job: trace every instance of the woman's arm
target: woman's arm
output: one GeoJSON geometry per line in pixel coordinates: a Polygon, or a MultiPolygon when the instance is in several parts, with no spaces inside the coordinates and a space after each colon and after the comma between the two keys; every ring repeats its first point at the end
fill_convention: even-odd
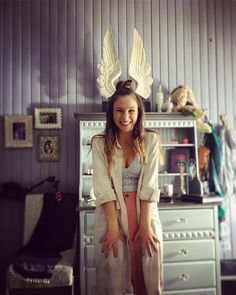
{"type": "Polygon", "coordinates": [[[108,176],[106,164],[106,157],[104,151],[104,143],[102,137],[95,137],[92,141],[92,153],[94,174],[93,175],[93,187],[96,198],[96,205],[101,206],[104,210],[105,215],[106,219],[106,231],[104,235],[100,241],[102,244],[102,251],[107,258],[112,249],[115,257],[118,255],[118,247],[117,243],[119,239],[124,240],[124,238],[120,232],[118,220],[116,213],[117,202],[117,198],[113,188],[112,189],[111,180],[109,176],[108,176]]]}
{"type": "Polygon", "coordinates": [[[118,247],[117,243],[119,239],[123,240],[124,242],[124,238],[121,234],[116,213],[115,205],[115,201],[112,201],[102,204],[105,214],[106,217],[107,227],[105,235],[101,238],[100,242],[103,243],[102,250],[102,251],[107,258],[109,254],[112,249],[113,249],[114,257],[117,257],[118,253],[118,247]]]}
{"type": "Polygon", "coordinates": [[[159,243],[158,237],[154,234],[151,225],[151,206],[152,202],[141,200],[140,203],[141,203],[140,214],[140,219],[139,228],[134,240],[140,239],[141,241],[142,254],[144,255],[145,251],[146,248],[148,252],[151,257],[155,251],[156,253],[158,249],[158,247],[157,243],[159,243]]]}

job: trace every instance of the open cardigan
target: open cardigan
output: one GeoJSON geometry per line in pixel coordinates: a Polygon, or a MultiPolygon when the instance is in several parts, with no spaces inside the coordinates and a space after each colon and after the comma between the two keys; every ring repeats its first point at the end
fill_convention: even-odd
{"type": "MultiPolygon", "coordinates": [[[[95,246],[97,295],[118,295],[132,292],[131,279],[131,271],[130,256],[128,244],[129,235],[127,213],[122,191],[122,174],[123,156],[121,148],[117,141],[113,162],[111,168],[110,176],[108,176],[106,162],[106,156],[104,150],[104,137],[98,136],[93,139],[92,144],[93,167],[94,171],[93,182],[94,193],[96,197],[95,228],[94,242],[95,246]],[[121,229],[126,237],[126,242],[118,241],[118,257],[115,258],[112,252],[107,259],[101,251],[102,244],[100,242],[101,237],[105,234],[106,228],[106,222],[105,215],[102,204],[111,201],[116,201],[116,207],[117,215],[121,229]]],[[[152,202],[151,219],[151,224],[153,231],[161,242],[158,250],[151,258],[146,251],[142,259],[144,278],[148,295],[158,295],[162,294],[162,282],[163,278],[162,263],[162,229],[159,217],[157,203],[159,199],[158,174],[159,150],[159,136],[154,132],[146,132],[144,141],[145,157],[141,161],[141,171],[138,183],[137,196],[137,209],[138,217],[140,214],[140,200],[146,200],[152,202]]]]}

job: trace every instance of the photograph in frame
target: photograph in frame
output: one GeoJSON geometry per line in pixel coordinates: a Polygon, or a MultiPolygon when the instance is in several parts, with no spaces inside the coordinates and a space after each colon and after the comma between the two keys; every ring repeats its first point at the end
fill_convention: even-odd
{"type": "Polygon", "coordinates": [[[180,160],[185,166],[187,162],[190,158],[190,149],[188,148],[177,148],[169,151],[170,163],[170,168],[169,166],[170,171],[168,172],[173,173],[180,173],[180,168],[178,164],[180,160]]]}
{"type": "Polygon", "coordinates": [[[62,108],[35,108],[34,111],[34,125],[35,129],[62,129],[62,108]]]}
{"type": "Polygon", "coordinates": [[[5,148],[29,148],[33,147],[33,120],[32,116],[20,115],[14,115],[10,116],[4,116],[4,120],[5,140],[5,148]]]}
{"type": "Polygon", "coordinates": [[[37,159],[40,161],[59,161],[60,157],[60,137],[56,135],[39,135],[37,145],[38,143],[38,152],[37,159]]]}

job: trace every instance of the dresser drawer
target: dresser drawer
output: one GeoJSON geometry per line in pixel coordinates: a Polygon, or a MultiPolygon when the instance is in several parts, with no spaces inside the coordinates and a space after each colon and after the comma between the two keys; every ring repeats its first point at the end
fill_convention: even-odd
{"type": "Polygon", "coordinates": [[[210,288],[208,289],[197,289],[199,290],[194,289],[188,290],[172,291],[167,291],[162,294],[167,295],[216,295],[216,289],[210,288]]]}
{"type": "Polygon", "coordinates": [[[96,273],[94,268],[90,268],[92,269],[85,269],[85,294],[82,295],[96,295],[96,273]]]}
{"type": "Polygon", "coordinates": [[[95,261],[94,246],[92,245],[85,245],[85,250],[84,248],[85,254],[84,252],[85,257],[85,261],[84,263],[86,268],[96,267],[95,266],[95,261]]]}
{"type": "Polygon", "coordinates": [[[93,235],[94,233],[94,227],[95,217],[95,213],[93,212],[85,212],[84,217],[84,231],[85,235],[93,235]]]}
{"type": "Polygon", "coordinates": [[[177,263],[164,263],[164,290],[176,290],[196,288],[211,288],[216,286],[215,261],[207,261],[205,262],[197,262],[191,263],[193,262],[177,263]]]}
{"type": "Polygon", "coordinates": [[[187,241],[181,240],[179,241],[168,241],[164,242],[163,249],[164,253],[163,256],[164,262],[180,262],[188,261],[211,260],[215,259],[215,245],[214,240],[193,240],[187,241]]]}
{"type": "Polygon", "coordinates": [[[213,220],[213,210],[209,209],[191,210],[186,210],[180,209],[182,210],[160,210],[160,219],[162,224],[163,230],[163,231],[184,230],[191,230],[210,229],[214,228],[213,220]]]}

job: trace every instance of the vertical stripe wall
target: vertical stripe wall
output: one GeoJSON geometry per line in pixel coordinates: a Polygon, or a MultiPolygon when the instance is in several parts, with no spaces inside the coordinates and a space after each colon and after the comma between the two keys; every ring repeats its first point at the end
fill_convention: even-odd
{"type": "Polygon", "coordinates": [[[61,189],[67,191],[77,191],[76,151],[76,124],[73,112],[94,112],[101,111],[101,98],[96,87],[97,63],[101,59],[103,37],[108,26],[112,26],[114,41],[123,69],[122,78],[126,78],[132,47],[133,27],[137,28],[143,40],[148,61],[151,65],[154,80],[152,98],[152,110],[155,111],[155,95],[159,81],[162,85],[166,96],[176,85],[187,84],[193,91],[200,106],[208,110],[211,121],[217,124],[220,114],[227,114],[232,128],[236,126],[236,102],[234,98],[236,94],[236,0],[230,0],[0,0],[0,183],[4,181],[17,181],[27,187],[50,175],[56,176],[61,182],[61,189]],[[63,129],[59,131],[33,130],[34,145],[32,149],[4,149],[3,115],[20,115],[33,114],[34,107],[52,107],[63,107],[63,129]],[[58,134],[61,139],[61,156],[59,162],[38,162],[36,158],[37,148],[37,138],[39,134],[58,134]]]}

